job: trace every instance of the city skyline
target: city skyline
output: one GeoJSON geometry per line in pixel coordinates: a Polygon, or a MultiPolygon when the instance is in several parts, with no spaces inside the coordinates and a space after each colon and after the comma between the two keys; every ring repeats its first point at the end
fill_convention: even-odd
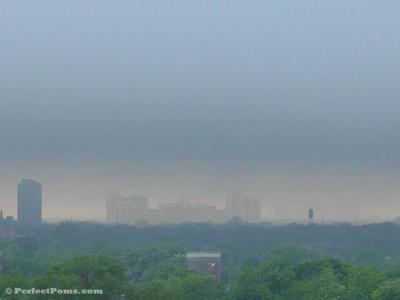
{"type": "MultiPolygon", "coordinates": [[[[243,196],[243,199],[256,200],[260,202],[260,212],[261,216],[260,221],[281,222],[299,221],[301,222],[307,220],[307,214],[311,208],[315,210],[317,218],[313,219],[317,222],[341,222],[362,223],[374,221],[390,221],[398,218],[398,214],[395,210],[390,218],[381,217],[374,215],[365,216],[355,213],[355,211],[350,211],[352,218],[346,215],[337,217],[328,214],[320,207],[311,202],[301,202],[297,201],[292,207],[278,202],[273,205],[274,202],[269,203],[267,199],[260,197],[255,198],[253,197],[243,196]]],[[[174,205],[186,202],[192,205],[199,205],[203,207],[213,208],[222,211],[232,205],[227,202],[232,193],[235,194],[243,195],[242,191],[237,189],[230,189],[221,197],[213,199],[213,201],[206,197],[188,197],[182,193],[173,195],[167,199],[163,198],[153,199],[151,197],[141,196],[145,200],[146,208],[154,211],[163,207],[163,205],[174,205]],[[216,203],[215,199],[219,200],[216,203]]],[[[103,209],[107,199],[106,195],[116,195],[121,198],[121,191],[117,192],[103,194],[100,198],[98,202],[91,207],[92,210],[100,213],[89,215],[67,215],[69,214],[55,216],[47,213],[48,207],[44,203],[43,212],[43,217],[45,221],[80,220],[107,221],[107,209],[103,209]]],[[[1,207],[4,213],[17,219],[17,208],[18,192],[14,199],[15,214],[12,209],[1,207]]],[[[124,191],[125,195],[138,195],[135,190],[127,188],[124,191]]],[[[51,205],[51,201],[46,194],[46,190],[44,190],[44,202],[51,205]]],[[[31,182],[36,183],[36,180],[25,180],[24,178],[18,186],[25,182],[31,182]]],[[[334,208],[337,202],[332,202],[330,208],[334,208]]],[[[256,195],[249,190],[245,194],[256,195]]],[[[153,217],[151,223],[158,223],[153,217]]],[[[243,221],[247,221],[247,217],[242,216],[243,221]]],[[[221,217],[226,221],[230,218],[221,217]]],[[[236,211],[241,209],[240,204],[236,211]]],[[[122,196],[128,198],[131,196],[122,196]]],[[[204,217],[202,220],[207,221],[204,217]]]]}
{"type": "Polygon", "coordinates": [[[117,5],[105,0],[36,2],[22,1],[2,1],[0,5],[1,46],[0,99],[0,205],[15,215],[15,183],[26,176],[46,182],[45,217],[97,217],[102,215],[104,195],[114,191],[145,194],[155,202],[174,202],[182,193],[195,202],[204,201],[211,205],[222,206],[227,191],[237,188],[263,198],[267,217],[290,218],[301,215],[310,206],[326,219],[392,219],[400,214],[400,141],[399,136],[400,88],[397,82],[400,72],[399,52],[400,4],[393,0],[380,4],[371,0],[317,2],[303,1],[259,1],[249,4],[238,0],[169,2],[158,0],[142,2],[128,1],[117,5]]]}

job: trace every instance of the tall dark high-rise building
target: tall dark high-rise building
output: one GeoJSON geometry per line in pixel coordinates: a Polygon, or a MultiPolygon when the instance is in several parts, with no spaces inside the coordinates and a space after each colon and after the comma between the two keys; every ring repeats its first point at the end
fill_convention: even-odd
{"type": "Polygon", "coordinates": [[[26,224],[35,225],[40,225],[42,221],[42,184],[33,180],[22,180],[22,182],[18,184],[17,209],[17,214],[18,222],[26,224]]]}

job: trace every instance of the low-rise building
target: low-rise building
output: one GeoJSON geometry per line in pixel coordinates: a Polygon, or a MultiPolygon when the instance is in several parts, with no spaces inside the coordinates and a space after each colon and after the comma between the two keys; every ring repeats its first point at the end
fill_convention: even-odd
{"type": "Polygon", "coordinates": [[[186,254],[186,259],[188,266],[188,268],[199,273],[209,276],[216,279],[218,282],[221,278],[221,252],[209,252],[201,251],[199,252],[190,252],[186,254]]]}

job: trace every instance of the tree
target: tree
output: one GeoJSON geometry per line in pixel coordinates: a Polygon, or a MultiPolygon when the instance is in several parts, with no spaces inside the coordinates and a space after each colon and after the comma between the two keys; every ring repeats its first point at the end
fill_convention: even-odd
{"type": "Polygon", "coordinates": [[[203,275],[194,273],[190,273],[189,275],[181,279],[179,283],[180,288],[185,296],[187,300],[220,300],[224,299],[224,291],[223,287],[219,285],[217,281],[213,278],[203,275]]]}
{"type": "Polygon", "coordinates": [[[190,273],[186,276],[181,278],[176,277],[172,277],[166,280],[156,279],[150,282],[132,284],[127,291],[126,298],[130,300],[164,300],[168,299],[181,300],[223,300],[225,297],[224,290],[213,278],[198,274],[190,273]]]}
{"type": "Polygon", "coordinates": [[[47,274],[41,277],[36,280],[36,285],[43,288],[52,287],[62,289],[102,289],[103,295],[86,295],[81,297],[77,296],[72,297],[67,295],[63,298],[70,299],[112,299],[116,298],[123,293],[127,282],[126,273],[124,267],[120,261],[111,257],[99,256],[78,256],[69,261],[49,267],[47,274]]]}
{"type": "Polygon", "coordinates": [[[131,276],[134,281],[140,281],[143,273],[151,267],[161,262],[165,261],[169,261],[178,257],[179,252],[179,248],[175,245],[168,244],[162,243],[155,243],[139,248],[135,248],[130,251],[125,260],[130,270],[131,276]]]}
{"type": "Polygon", "coordinates": [[[268,286],[268,283],[262,280],[258,271],[254,268],[247,268],[241,272],[238,277],[235,281],[231,291],[231,295],[232,299],[237,300],[267,300],[272,299],[272,294],[268,286]]]}
{"type": "Polygon", "coordinates": [[[182,262],[178,261],[164,261],[160,263],[151,267],[143,273],[142,278],[143,281],[148,282],[158,279],[159,280],[167,280],[173,278],[182,278],[189,275],[190,271],[182,262]]]}
{"type": "MultiPolygon", "coordinates": [[[[287,292],[283,292],[283,299],[311,300],[336,300],[343,299],[346,292],[346,286],[340,282],[332,269],[324,269],[316,275],[308,278],[304,280],[299,280],[295,282],[287,292]]],[[[353,298],[355,300],[358,298],[353,298]]]]}
{"type": "Polygon", "coordinates": [[[125,295],[127,300],[163,300],[167,299],[182,300],[190,300],[184,294],[180,286],[180,280],[176,278],[171,278],[173,279],[163,280],[157,279],[153,281],[146,283],[138,284],[134,284],[129,287],[125,295]]]}
{"type": "Polygon", "coordinates": [[[378,289],[375,290],[372,294],[372,299],[377,300],[400,300],[400,278],[392,280],[388,280],[384,282],[380,285],[378,289]]]}
{"type": "Polygon", "coordinates": [[[11,272],[13,273],[2,275],[0,275],[0,293],[1,297],[0,299],[14,300],[25,300],[29,299],[29,296],[23,295],[11,295],[6,293],[6,289],[11,289],[14,291],[15,287],[16,288],[26,289],[31,287],[28,279],[24,278],[19,272],[11,272]]]}
{"type": "Polygon", "coordinates": [[[352,266],[352,268],[347,277],[345,281],[348,288],[345,299],[370,299],[373,292],[375,290],[380,286],[385,279],[384,274],[375,270],[371,268],[367,267],[352,266]]]}

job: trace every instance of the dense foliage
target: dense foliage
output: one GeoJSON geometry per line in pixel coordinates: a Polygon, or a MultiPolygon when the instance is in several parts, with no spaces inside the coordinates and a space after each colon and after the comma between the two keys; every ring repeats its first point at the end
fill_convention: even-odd
{"type": "MultiPolygon", "coordinates": [[[[57,225],[44,225],[32,232],[19,229],[16,239],[0,241],[2,273],[0,277],[0,292],[9,287],[31,288],[86,289],[103,289],[103,295],[57,295],[54,299],[135,299],[142,300],[153,299],[211,300],[215,299],[238,300],[283,300],[376,299],[386,300],[400,299],[400,227],[395,224],[377,224],[364,226],[336,225],[292,225],[275,227],[265,224],[254,225],[234,222],[223,225],[191,224],[139,227],[121,226],[110,226],[86,223],[65,223],[57,225]],[[209,277],[188,270],[184,257],[185,252],[193,250],[221,250],[223,260],[221,284],[209,277]]],[[[51,299],[45,295],[3,295],[3,299],[51,299]]]]}

